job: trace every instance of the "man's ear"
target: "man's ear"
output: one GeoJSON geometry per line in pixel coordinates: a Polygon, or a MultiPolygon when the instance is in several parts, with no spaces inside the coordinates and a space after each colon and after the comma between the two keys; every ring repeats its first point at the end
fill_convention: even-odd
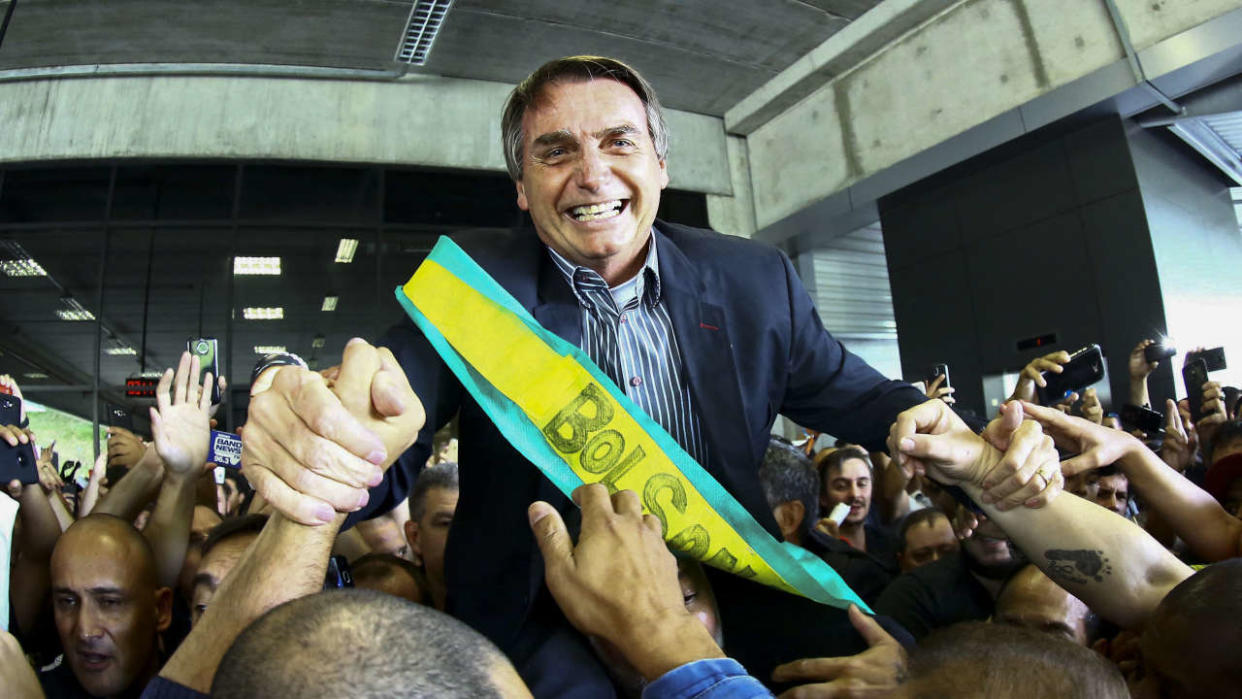
{"type": "Polygon", "coordinates": [[[517,204],[519,208],[524,211],[529,211],[529,203],[526,196],[523,183],[520,181],[515,182],[517,197],[517,204]]]}
{"type": "Polygon", "coordinates": [[[168,629],[171,623],[172,607],[172,590],[168,587],[162,587],[155,590],[155,596],[156,627],[158,631],[162,632],[168,629]]]}
{"type": "Polygon", "coordinates": [[[669,185],[669,177],[666,164],[666,160],[662,159],[658,161],[660,173],[660,189],[663,190],[669,185]]]}
{"type": "Polygon", "coordinates": [[[795,500],[778,505],[773,510],[773,514],[781,531],[783,539],[790,541],[794,540],[802,525],[806,513],[803,503],[795,500]]]}
{"type": "Polygon", "coordinates": [[[404,527],[405,536],[409,545],[412,561],[422,566],[421,551],[421,545],[419,539],[419,531],[418,524],[415,520],[411,519],[405,522],[404,527]]]}

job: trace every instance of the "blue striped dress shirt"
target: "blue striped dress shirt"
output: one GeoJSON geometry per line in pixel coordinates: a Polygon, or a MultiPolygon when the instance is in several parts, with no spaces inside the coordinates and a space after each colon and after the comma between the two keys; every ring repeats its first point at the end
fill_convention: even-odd
{"type": "Polygon", "coordinates": [[[631,399],[659,424],[700,464],[706,464],[707,449],[691,394],[682,374],[682,359],[669,315],[662,298],[655,241],[651,237],[644,266],[635,278],[612,289],[596,271],[570,262],[549,247],[549,254],[573,290],[581,309],[582,349],[631,399]]]}

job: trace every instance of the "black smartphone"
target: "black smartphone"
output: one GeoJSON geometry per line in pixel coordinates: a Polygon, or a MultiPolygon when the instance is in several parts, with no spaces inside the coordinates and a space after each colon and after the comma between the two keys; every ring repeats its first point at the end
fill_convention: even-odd
{"type": "Polygon", "coordinates": [[[218,350],[218,341],[214,338],[199,338],[187,340],[187,348],[193,355],[197,355],[200,359],[200,371],[197,384],[201,385],[206,373],[210,371],[213,377],[211,388],[212,394],[211,401],[213,405],[221,402],[218,380],[220,373],[218,350]]]}
{"type": "Polygon", "coordinates": [[[1200,358],[1188,362],[1182,369],[1184,383],[1187,393],[1192,422],[1197,424],[1202,416],[1202,401],[1203,385],[1209,381],[1207,365],[1205,359],[1200,358]]]}
{"type": "Polygon", "coordinates": [[[1165,418],[1163,413],[1143,407],[1131,404],[1127,404],[1121,407],[1120,418],[1124,426],[1139,430],[1150,435],[1162,432],[1165,418]]]}
{"type": "Polygon", "coordinates": [[[120,427],[132,432],[134,428],[132,415],[124,408],[118,405],[107,403],[107,425],[115,427],[120,427]]]}
{"type": "MultiPolygon", "coordinates": [[[[7,483],[16,480],[24,484],[38,482],[37,460],[35,456],[33,443],[19,444],[15,447],[9,445],[7,441],[0,441],[0,483],[7,483]]],[[[0,425],[19,425],[21,420],[21,398],[8,394],[0,394],[0,425]]]]}
{"type": "Polygon", "coordinates": [[[940,363],[932,366],[928,374],[927,385],[929,389],[934,382],[938,377],[943,376],[944,378],[939,388],[951,388],[948,366],[944,363],[940,363]]]}
{"type": "Polygon", "coordinates": [[[351,568],[347,558],[342,555],[332,555],[328,562],[323,589],[328,590],[354,587],[351,568]]]}
{"type": "Polygon", "coordinates": [[[1069,392],[1079,392],[1103,379],[1105,375],[1104,362],[1102,352],[1098,344],[1092,344],[1071,354],[1069,362],[1062,366],[1062,372],[1043,371],[1042,375],[1047,385],[1043,387],[1036,387],[1039,400],[1042,405],[1051,405],[1060,400],[1069,392]]]}
{"type": "Polygon", "coordinates": [[[1144,355],[1146,362],[1153,363],[1166,360],[1176,355],[1177,351],[1175,347],[1167,344],[1156,343],[1147,346],[1144,351],[1144,355]]]}
{"type": "Polygon", "coordinates": [[[1219,347],[1195,352],[1191,352],[1187,354],[1186,359],[1188,363],[1198,359],[1204,360],[1208,372],[1212,372],[1224,370],[1227,366],[1223,347],[1219,347]]]}

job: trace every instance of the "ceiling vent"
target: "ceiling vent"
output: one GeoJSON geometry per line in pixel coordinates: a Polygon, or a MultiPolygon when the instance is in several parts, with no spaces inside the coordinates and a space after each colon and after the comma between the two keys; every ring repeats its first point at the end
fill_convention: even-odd
{"type": "Polygon", "coordinates": [[[453,0],[415,0],[394,59],[395,61],[416,66],[425,65],[431,47],[442,25],[453,0]]]}

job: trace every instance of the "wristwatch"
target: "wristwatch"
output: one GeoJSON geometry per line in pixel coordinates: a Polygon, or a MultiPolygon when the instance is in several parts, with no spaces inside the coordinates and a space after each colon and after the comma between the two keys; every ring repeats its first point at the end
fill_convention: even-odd
{"type": "Polygon", "coordinates": [[[301,357],[293,353],[284,352],[265,355],[257,362],[251,373],[250,380],[251,387],[249,395],[254,396],[270,387],[271,380],[258,384],[259,376],[268,369],[279,366],[297,366],[305,369],[309,367],[301,357]]]}

